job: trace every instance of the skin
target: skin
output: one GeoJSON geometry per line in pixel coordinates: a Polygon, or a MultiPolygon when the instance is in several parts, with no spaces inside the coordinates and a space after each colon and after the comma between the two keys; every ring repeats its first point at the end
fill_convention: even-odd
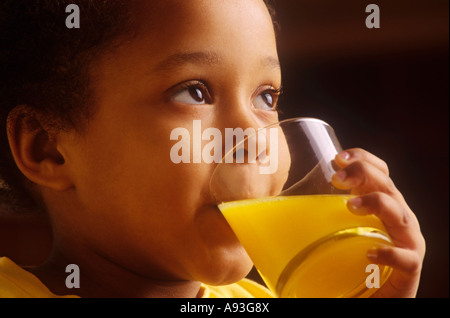
{"type": "MultiPolygon", "coordinates": [[[[191,1],[166,0],[150,5],[144,1],[134,2],[138,34],[131,40],[97,58],[91,69],[97,111],[83,132],[71,131],[52,133],[37,116],[30,115],[26,105],[18,107],[8,120],[8,134],[14,158],[21,172],[34,183],[48,210],[55,238],[52,253],[47,262],[31,271],[56,294],[70,294],[65,285],[65,266],[72,263],[79,265],[81,273],[81,288],[76,290],[77,295],[85,297],[199,297],[200,281],[209,284],[228,284],[242,279],[253,265],[217,208],[209,192],[209,182],[216,164],[173,164],[168,156],[174,143],[168,138],[175,127],[186,127],[192,133],[192,120],[202,120],[202,128],[217,127],[223,132],[226,127],[259,128],[278,121],[277,113],[261,102],[269,93],[276,100],[275,91],[281,87],[281,75],[271,19],[263,2],[259,0],[191,1]],[[38,128],[32,131],[24,128],[31,123],[38,128]]],[[[389,178],[381,160],[361,150],[350,150],[348,159],[335,159],[347,177],[342,181],[336,176],[333,181],[337,187],[350,189],[363,195],[361,206],[351,211],[377,214],[385,222],[397,248],[378,251],[377,262],[394,266],[392,284],[379,291],[380,297],[414,296],[417,289],[424,249],[423,240],[416,220],[389,178]]]]}
{"type": "Polygon", "coordinates": [[[394,270],[389,280],[372,297],[392,298],[407,298],[416,297],[425,250],[425,242],[417,219],[390,177],[387,164],[382,160],[362,149],[350,149],[336,156],[336,162],[341,169],[332,177],[332,182],[337,188],[351,190],[353,194],[359,195],[356,199],[349,200],[348,207],[350,211],[358,215],[374,214],[381,219],[395,246],[391,247],[374,248],[369,251],[367,256],[373,263],[392,266],[394,270]]]}

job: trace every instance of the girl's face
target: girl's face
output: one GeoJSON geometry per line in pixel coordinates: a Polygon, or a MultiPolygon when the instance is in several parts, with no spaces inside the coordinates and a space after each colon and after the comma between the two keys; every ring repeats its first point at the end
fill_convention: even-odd
{"type": "Polygon", "coordinates": [[[210,196],[209,181],[216,164],[198,163],[173,164],[170,155],[171,148],[179,141],[169,139],[173,128],[189,129],[192,144],[194,120],[201,120],[202,130],[211,127],[219,128],[224,137],[225,128],[253,128],[262,127],[277,121],[275,91],[281,87],[281,76],[274,31],[270,15],[262,0],[233,0],[221,1],[199,0],[167,0],[163,1],[136,1],[134,16],[139,27],[136,37],[96,60],[92,69],[92,84],[98,109],[81,137],[69,132],[63,138],[66,163],[70,170],[74,186],[73,197],[75,215],[71,213],[52,213],[58,230],[57,235],[64,236],[66,241],[73,237],[120,265],[148,277],[163,279],[200,281],[211,284],[231,283],[244,277],[252,267],[250,260],[210,196]]]}

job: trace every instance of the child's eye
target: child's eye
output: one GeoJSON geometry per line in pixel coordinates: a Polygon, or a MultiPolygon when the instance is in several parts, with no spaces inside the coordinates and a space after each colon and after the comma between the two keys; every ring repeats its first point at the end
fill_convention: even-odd
{"type": "Polygon", "coordinates": [[[206,85],[198,81],[190,82],[181,84],[179,88],[173,96],[172,100],[179,103],[194,105],[200,105],[211,104],[211,98],[206,85]]]}
{"type": "Polygon", "coordinates": [[[253,106],[257,109],[272,111],[276,111],[278,99],[281,92],[281,90],[269,89],[264,91],[255,97],[253,101],[253,106]]]}

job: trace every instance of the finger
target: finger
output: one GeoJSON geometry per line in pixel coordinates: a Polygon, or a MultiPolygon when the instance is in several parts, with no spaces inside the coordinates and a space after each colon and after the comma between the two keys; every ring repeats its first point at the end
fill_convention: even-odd
{"type": "Polygon", "coordinates": [[[364,161],[369,163],[384,173],[389,176],[389,171],[388,166],[386,162],[365,150],[360,148],[352,148],[354,149],[349,149],[342,152],[337,155],[335,159],[336,164],[340,167],[344,168],[356,161],[364,161]]]}
{"type": "Polygon", "coordinates": [[[421,258],[416,251],[404,248],[383,246],[384,247],[375,247],[369,250],[367,254],[368,259],[373,262],[380,265],[386,265],[391,267],[406,274],[410,277],[413,276],[417,276],[421,272],[422,264],[421,258]]]}
{"type": "Polygon", "coordinates": [[[372,214],[377,216],[384,224],[388,233],[396,246],[409,248],[412,249],[422,250],[423,246],[422,242],[419,238],[421,237],[418,221],[413,213],[409,208],[385,193],[379,192],[374,192],[366,195],[350,199],[347,205],[350,211],[358,215],[367,215],[372,214]]]}
{"type": "Polygon", "coordinates": [[[382,192],[372,192],[372,193],[354,198],[350,199],[348,202],[348,206],[349,210],[356,214],[363,215],[373,214],[380,218],[387,227],[406,227],[410,225],[411,218],[408,211],[392,197],[382,192]]]}
{"type": "Polygon", "coordinates": [[[383,289],[390,288],[394,289],[397,297],[415,297],[417,292],[417,287],[419,283],[422,264],[421,258],[415,251],[411,250],[394,247],[378,247],[369,250],[367,256],[370,261],[377,264],[389,266],[394,269],[389,279],[383,289]]]}
{"type": "Polygon", "coordinates": [[[388,176],[388,175],[370,163],[365,161],[358,161],[351,162],[351,164],[337,172],[332,177],[332,184],[339,189],[346,190],[352,189],[354,194],[363,194],[378,191],[401,197],[392,180],[388,176]]]}

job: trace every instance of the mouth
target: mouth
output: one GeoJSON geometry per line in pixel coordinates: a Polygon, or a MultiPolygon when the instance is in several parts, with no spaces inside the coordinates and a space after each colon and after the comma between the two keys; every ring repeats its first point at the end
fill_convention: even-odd
{"type": "Polygon", "coordinates": [[[199,209],[197,215],[197,219],[196,221],[201,230],[203,236],[212,243],[220,245],[241,245],[238,239],[229,224],[216,204],[208,204],[199,209]]]}
{"type": "Polygon", "coordinates": [[[231,229],[231,228],[229,224],[225,218],[222,212],[218,206],[219,205],[214,204],[210,204],[209,206],[208,204],[208,209],[211,210],[212,213],[216,214],[221,221],[227,225],[227,227],[231,229]]]}

